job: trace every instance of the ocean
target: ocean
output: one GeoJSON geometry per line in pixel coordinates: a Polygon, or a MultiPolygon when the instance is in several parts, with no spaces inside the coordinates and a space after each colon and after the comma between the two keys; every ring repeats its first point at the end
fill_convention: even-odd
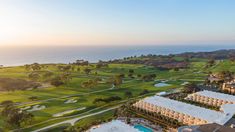
{"type": "Polygon", "coordinates": [[[99,60],[104,60],[117,59],[125,57],[137,55],[138,56],[142,54],[160,54],[164,55],[169,54],[173,54],[185,52],[211,51],[223,49],[235,49],[235,45],[200,45],[202,46],[190,45],[191,46],[184,45],[162,46],[164,45],[158,46],[151,46],[145,45],[147,46],[141,45],[143,46],[33,46],[22,46],[6,47],[0,46],[0,65],[9,66],[14,66],[19,65],[30,64],[35,62],[42,63],[66,63],[73,62],[78,59],[83,59],[87,60],[91,62],[96,62],[99,60]]]}

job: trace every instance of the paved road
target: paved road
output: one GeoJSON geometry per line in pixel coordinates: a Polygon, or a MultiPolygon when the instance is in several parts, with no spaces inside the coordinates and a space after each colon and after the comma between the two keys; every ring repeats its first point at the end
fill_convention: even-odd
{"type": "Polygon", "coordinates": [[[104,110],[94,113],[86,115],[72,119],[71,119],[61,122],[48,126],[34,131],[32,132],[38,132],[52,128],[62,124],[69,124],[73,125],[78,121],[84,118],[85,118],[96,115],[109,111],[117,108],[121,106],[120,105],[118,106],[117,106],[104,110]]]}

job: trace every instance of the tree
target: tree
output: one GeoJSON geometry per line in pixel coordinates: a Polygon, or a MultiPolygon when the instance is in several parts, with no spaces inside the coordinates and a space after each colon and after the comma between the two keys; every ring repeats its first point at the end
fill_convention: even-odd
{"type": "Polygon", "coordinates": [[[29,71],[31,69],[30,65],[26,64],[25,66],[25,70],[29,71]]]}
{"type": "Polygon", "coordinates": [[[123,78],[125,77],[125,74],[119,74],[120,77],[123,78]]]}
{"type": "Polygon", "coordinates": [[[130,73],[129,72],[128,77],[133,78],[134,78],[132,73],[130,73]]]}
{"type": "Polygon", "coordinates": [[[57,76],[58,77],[53,78],[50,83],[52,83],[50,84],[57,87],[60,86],[64,84],[63,80],[61,78],[57,76]]]}
{"type": "Polygon", "coordinates": [[[2,106],[13,105],[13,101],[9,100],[6,100],[2,102],[1,103],[2,106]]]}
{"type": "Polygon", "coordinates": [[[140,78],[143,76],[140,74],[138,74],[137,77],[140,78]]]}
{"type": "Polygon", "coordinates": [[[36,63],[32,63],[34,64],[30,64],[32,65],[30,66],[33,71],[37,71],[42,69],[41,68],[40,64],[36,63]]]}
{"type": "Polygon", "coordinates": [[[78,129],[77,128],[73,126],[71,126],[67,127],[64,131],[63,129],[63,132],[78,132],[78,129]]]}
{"type": "Polygon", "coordinates": [[[75,66],[72,66],[71,69],[73,72],[75,70],[75,66]]]}
{"type": "Polygon", "coordinates": [[[110,77],[107,82],[116,86],[118,86],[122,84],[123,83],[123,79],[122,76],[118,75],[112,77],[110,77]]]}
{"type": "Polygon", "coordinates": [[[219,76],[221,79],[222,80],[225,82],[228,82],[232,80],[234,75],[234,73],[229,71],[223,71],[219,73],[219,76]]]}
{"type": "Polygon", "coordinates": [[[108,67],[108,63],[104,62],[100,60],[99,61],[96,65],[96,68],[108,67]]]}
{"type": "Polygon", "coordinates": [[[103,80],[99,77],[97,77],[93,80],[98,83],[100,81],[101,81],[103,80]]]}
{"type": "Polygon", "coordinates": [[[57,66],[58,70],[62,72],[67,72],[71,70],[72,66],[70,65],[63,66],[59,65],[61,66],[57,66]]]}
{"type": "Polygon", "coordinates": [[[43,78],[49,78],[53,76],[54,75],[53,72],[47,71],[43,74],[43,78]]]}
{"type": "Polygon", "coordinates": [[[33,72],[29,74],[28,77],[33,80],[35,81],[39,80],[40,76],[38,73],[34,72],[33,72]]]}
{"type": "Polygon", "coordinates": [[[65,83],[69,82],[72,78],[71,75],[71,73],[69,72],[65,72],[61,75],[60,76],[61,80],[65,83]]]}
{"type": "Polygon", "coordinates": [[[86,68],[85,67],[84,71],[87,75],[90,74],[91,70],[92,69],[86,68]]]}
{"type": "Polygon", "coordinates": [[[133,77],[134,71],[133,69],[129,69],[129,74],[128,75],[131,79],[133,77]]]}
{"type": "Polygon", "coordinates": [[[192,83],[193,84],[189,84],[185,85],[184,90],[185,93],[191,93],[200,91],[200,89],[197,85],[192,83]]]}
{"type": "Polygon", "coordinates": [[[84,60],[75,60],[77,61],[73,64],[84,66],[88,66],[89,64],[89,62],[84,60]]]}
{"type": "Polygon", "coordinates": [[[235,62],[235,55],[234,54],[230,54],[229,56],[229,60],[232,62],[235,62]]]}
{"type": "Polygon", "coordinates": [[[68,66],[64,66],[63,70],[64,72],[67,71],[67,72],[71,70],[72,66],[70,65],[66,65],[68,66]]]}
{"type": "Polygon", "coordinates": [[[77,70],[79,73],[81,71],[80,67],[78,67],[77,70]]]}
{"type": "Polygon", "coordinates": [[[129,73],[132,74],[134,73],[134,70],[133,69],[129,69],[129,73]]]}
{"type": "Polygon", "coordinates": [[[149,93],[150,92],[146,89],[145,89],[138,95],[144,95],[149,93]]]}
{"type": "Polygon", "coordinates": [[[215,64],[215,60],[214,59],[210,59],[207,63],[207,67],[211,67],[215,64]]]}
{"type": "Polygon", "coordinates": [[[125,95],[127,98],[131,98],[132,96],[132,92],[128,91],[127,92],[126,90],[125,95]]]}
{"type": "Polygon", "coordinates": [[[114,80],[113,84],[116,86],[117,86],[121,85],[123,81],[122,82],[122,77],[120,75],[116,75],[114,78],[114,80]]]}
{"type": "Polygon", "coordinates": [[[155,79],[156,78],[156,74],[150,74],[142,76],[142,80],[145,81],[151,81],[155,79]]]}
{"type": "Polygon", "coordinates": [[[34,116],[32,114],[25,111],[23,111],[18,108],[12,104],[11,104],[4,106],[4,107],[1,113],[1,116],[2,114],[4,120],[8,127],[13,128],[19,128],[27,124],[30,124],[32,121],[34,116]]]}
{"type": "Polygon", "coordinates": [[[36,96],[32,96],[27,99],[29,99],[33,101],[38,100],[38,97],[36,96]]]}
{"type": "Polygon", "coordinates": [[[112,97],[104,98],[94,98],[96,99],[92,102],[95,103],[103,102],[108,103],[114,101],[120,100],[123,99],[118,96],[110,96],[112,97]]]}
{"type": "Polygon", "coordinates": [[[86,88],[90,88],[95,86],[99,83],[98,82],[102,80],[101,78],[95,78],[94,80],[90,80],[83,82],[82,81],[81,87],[86,88]]]}

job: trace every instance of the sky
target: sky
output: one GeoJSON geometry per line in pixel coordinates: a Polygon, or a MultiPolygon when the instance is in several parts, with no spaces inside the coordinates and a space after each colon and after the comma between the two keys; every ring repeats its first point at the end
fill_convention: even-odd
{"type": "Polygon", "coordinates": [[[235,0],[0,0],[0,46],[33,45],[33,46],[42,45],[171,45],[184,44],[189,45],[222,44],[235,44],[235,0]]]}

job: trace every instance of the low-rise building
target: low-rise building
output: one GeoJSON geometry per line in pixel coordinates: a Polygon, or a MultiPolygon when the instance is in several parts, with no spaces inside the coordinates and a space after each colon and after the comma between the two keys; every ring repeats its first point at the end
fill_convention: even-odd
{"type": "Polygon", "coordinates": [[[222,87],[222,91],[232,94],[235,94],[235,81],[230,81],[232,82],[223,83],[222,87]]]}
{"type": "Polygon", "coordinates": [[[136,108],[150,112],[155,112],[168,117],[171,118],[175,119],[184,124],[192,125],[196,125],[212,123],[216,123],[222,125],[223,125],[229,120],[232,118],[233,114],[220,112],[200,107],[170,99],[158,96],[151,96],[153,97],[148,97],[133,104],[136,108]]]}
{"type": "Polygon", "coordinates": [[[195,126],[185,126],[178,128],[178,132],[234,132],[235,130],[235,128],[228,127],[224,126],[214,123],[210,124],[206,124],[195,126]]]}
{"type": "Polygon", "coordinates": [[[219,107],[225,104],[235,104],[235,96],[222,93],[215,92],[204,90],[205,91],[200,91],[189,95],[184,99],[191,100],[197,102],[198,102],[212,106],[216,106],[219,107]]]}

